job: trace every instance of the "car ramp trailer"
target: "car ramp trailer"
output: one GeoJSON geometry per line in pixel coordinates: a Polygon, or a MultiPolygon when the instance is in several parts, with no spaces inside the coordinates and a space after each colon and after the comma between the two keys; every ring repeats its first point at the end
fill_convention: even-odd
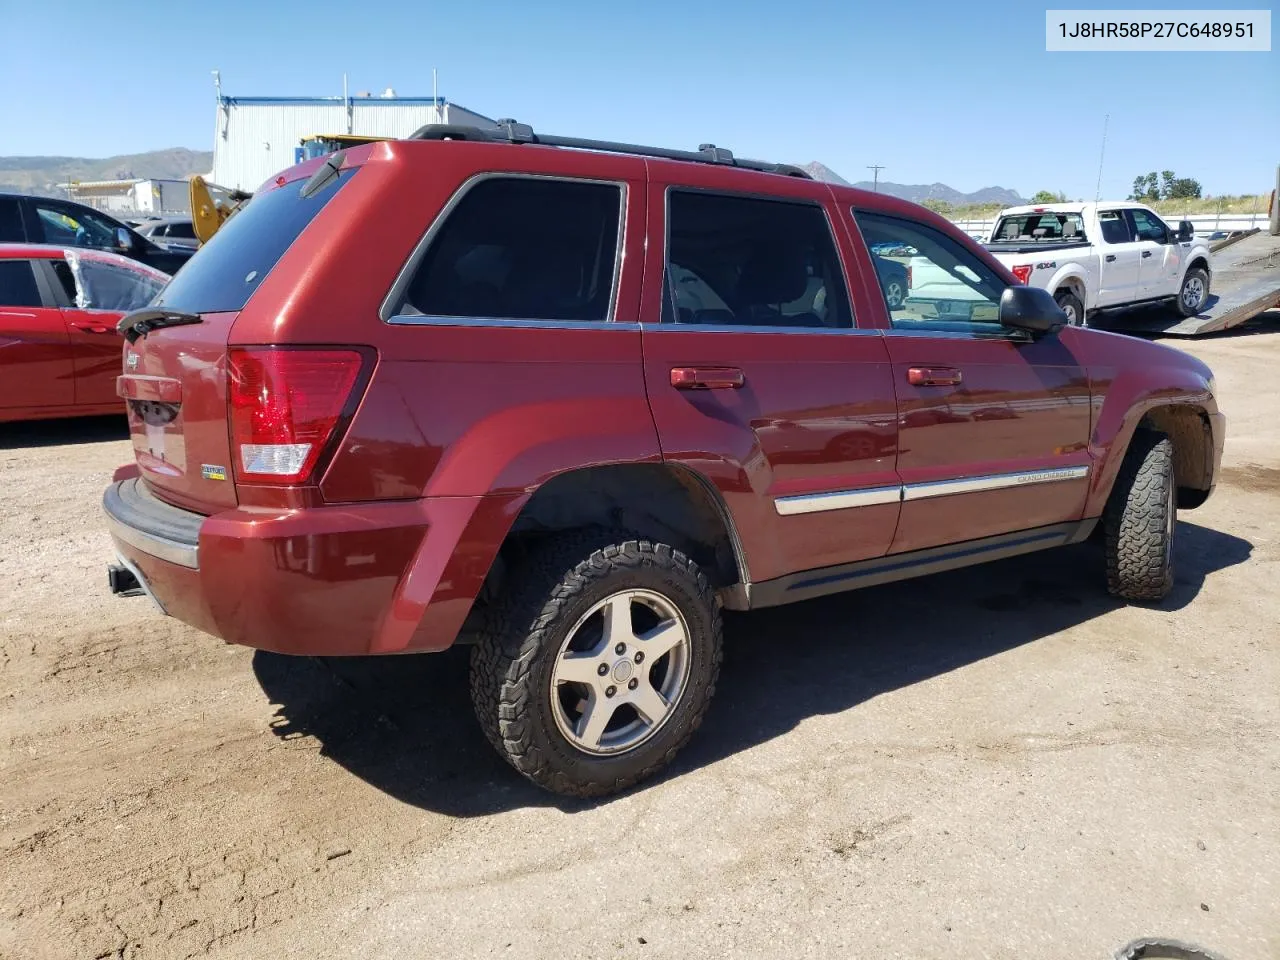
{"type": "Polygon", "coordinates": [[[1280,237],[1266,232],[1258,232],[1225,245],[1213,256],[1209,299],[1201,312],[1191,317],[1181,317],[1171,304],[1107,316],[1100,324],[1108,328],[1126,332],[1191,336],[1220,332],[1239,325],[1280,304],[1280,237]]]}

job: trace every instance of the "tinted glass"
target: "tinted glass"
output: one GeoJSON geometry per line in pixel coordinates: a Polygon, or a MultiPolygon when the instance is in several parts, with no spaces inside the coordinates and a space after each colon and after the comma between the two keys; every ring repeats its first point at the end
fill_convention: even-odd
{"type": "Polygon", "coordinates": [[[68,304],[75,304],[77,300],[77,290],[71,267],[64,259],[52,260],[55,273],[66,295],[68,304]]]}
{"type": "Polygon", "coordinates": [[[187,239],[195,239],[194,230],[192,224],[184,222],[176,222],[168,225],[166,236],[187,239]]]}
{"type": "Polygon", "coordinates": [[[1129,243],[1132,239],[1128,223],[1124,216],[1122,211],[1100,211],[1098,215],[1102,240],[1106,243],[1129,243]]]}
{"type": "Polygon", "coordinates": [[[622,188],[614,185],[524,178],[495,178],[482,181],[470,189],[452,211],[418,267],[408,289],[406,311],[432,316],[532,320],[605,321],[613,290],[622,188]]]}
{"type": "Polygon", "coordinates": [[[966,333],[977,336],[1008,335],[997,321],[999,301],[1006,285],[979,257],[956,240],[929,226],[911,220],[855,211],[855,219],[866,242],[871,248],[912,250],[913,254],[890,257],[871,255],[894,329],[966,333]],[[897,284],[906,282],[906,296],[899,300],[893,295],[897,284]]]}
{"type": "Polygon", "coordinates": [[[674,190],[668,196],[667,280],[670,297],[664,308],[664,321],[686,324],[720,324],[805,328],[838,328],[851,326],[852,320],[844,279],[825,213],[816,205],[674,190]]]}
{"type": "Polygon", "coordinates": [[[30,261],[29,260],[0,260],[0,307],[41,307],[43,304],[30,261]]]}
{"type": "Polygon", "coordinates": [[[241,309],[294,241],[319,212],[354,175],[355,170],[345,170],[330,183],[304,199],[301,195],[304,179],[258,194],[230,218],[169,283],[157,303],[175,310],[193,313],[236,311],[241,309]]]}
{"type": "Polygon", "coordinates": [[[1151,240],[1163,243],[1167,235],[1166,228],[1163,222],[1158,218],[1144,210],[1137,209],[1130,211],[1134,221],[1137,238],[1141,240],[1151,240]]]}
{"type": "Polygon", "coordinates": [[[19,203],[15,198],[0,197],[0,242],[22,242],[27,239],[24,231],[19,203]]]}

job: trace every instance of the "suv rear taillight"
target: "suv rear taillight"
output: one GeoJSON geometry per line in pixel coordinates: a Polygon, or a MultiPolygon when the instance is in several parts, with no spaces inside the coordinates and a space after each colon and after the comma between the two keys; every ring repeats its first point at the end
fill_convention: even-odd
{"type": "Polygon", "coordinates": [[[1025,264],[1023,265],[1016,265],[1011,268],[1011,271],[1015,277],[1021,284],[1025,285],[1029,284],[1029,280],[1034,268],[1032,264],[1025,264]]]}
{"type": "Polygon", "coordinates": [[[229,400],[233,454],[237,479],[262,483],[297,484],[306,482],[342,418],[352,412],[348,407],[366,360],[360,351],[345,349],[231,348],[228,358],[229,400]]]}

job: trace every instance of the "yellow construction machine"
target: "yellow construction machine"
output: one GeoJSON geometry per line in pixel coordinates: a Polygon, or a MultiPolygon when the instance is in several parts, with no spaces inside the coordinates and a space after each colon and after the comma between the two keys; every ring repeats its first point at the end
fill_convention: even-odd
{"type": "MultiPolygon", "coordinates": [[[[206,243],[233,214],[251,198],[252,194],[239,190],[226,188],[208,182],[200,176],[193,176],[189,182],[190,202],[194,232],[201,243],[206,243]]],[[[300,142],[300,162],[324,156],[342,149],[362,144],[385,140],[391,138],[346,134],[318,134],[303,137],[300,142]]]]}

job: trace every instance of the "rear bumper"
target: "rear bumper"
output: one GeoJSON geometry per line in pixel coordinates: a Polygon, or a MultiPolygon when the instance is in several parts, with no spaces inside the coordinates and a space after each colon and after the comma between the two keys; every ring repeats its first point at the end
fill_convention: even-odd
{"type": "Polygon", "coordinates": [[[241,507],[205,517],[153,498],[140,478],[128,478],[112,484],[104,493],[103,507],[117,555],[138,577],[142,587],[167,614],[229,642],[281,653],[305,655],[356,655],[445,649],[454,642],[492,561],[511,515],[505,498],[452,498],[283,510],[241,507]],[[497,536],[493,551],[484,546],[497,536]]]}

